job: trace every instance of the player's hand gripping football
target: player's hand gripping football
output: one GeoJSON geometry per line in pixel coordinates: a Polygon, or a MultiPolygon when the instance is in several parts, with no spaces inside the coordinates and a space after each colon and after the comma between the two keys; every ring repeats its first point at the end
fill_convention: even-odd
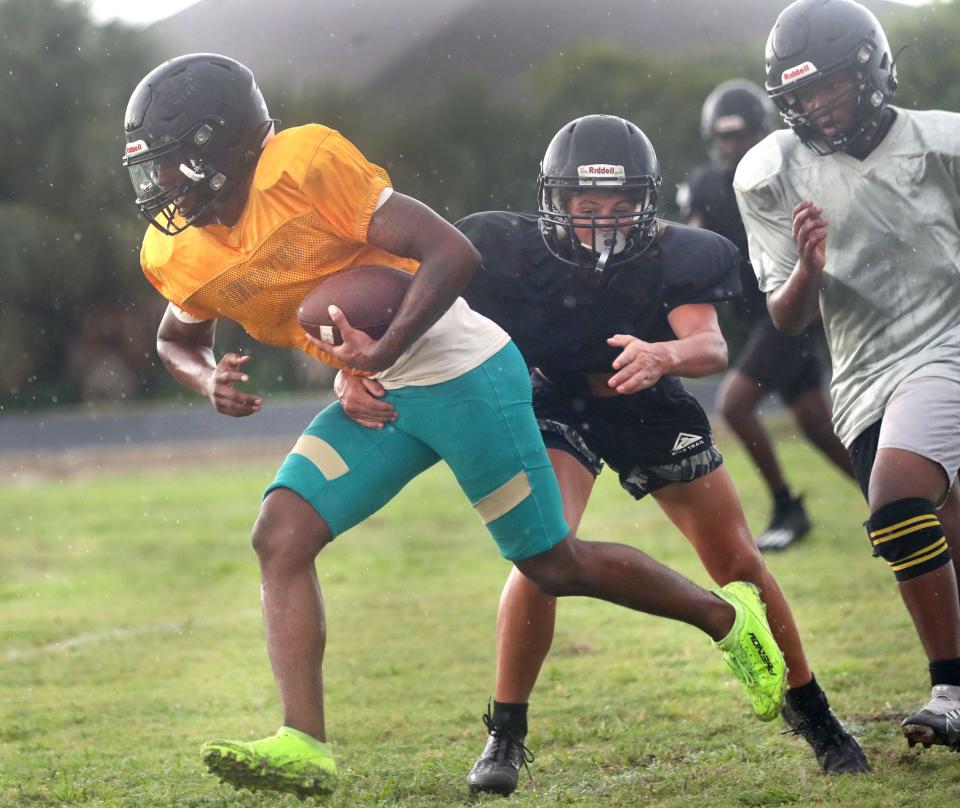
{"type": "Polygon", "coordinates": [[[334,384],[334,390],[346,415],[362,426],[372,429],[382,429],[385,424],[394,422],[397,416],[394,406],[380,399],[387,393],[382,385],[374,379],[350,375],[341,371],[337,375],[334,384]]]}
{"type": "Polygon", "coordinates": [[[342,310],[332,304],[329,308],[330,318],[340,331],[343,344],[335,346],[324,342],[307,333],[308,340],[324,352],[334,357],[348,367],[356,370],[376,372],[389,368],[396,361],[397,356],[387,350],[382,340],[373,340],[364,332],[351,326],[342,310]]]}
{"type": "Polygon", "coordinates": [[[250,377],[242,370],[252,357],[248,355],[241,355],[233,353],[225,353],[214,370],[210,374],[204,386],[204,393],[219,413],[236,417],[248,416],[261,410],[263,399],[234,389],[234,384],[248,382],[250,377]]]}
{"type": "Polygon", "coordinates": [[[810,201],[802,201],[793,210],[792,236],[799,256],[801,268],[810,274],[818,276],[822,273],[825,262],[825,253],[828,221],[822,218],[823,209],[817,207],[810,201]]]}
{"type": "Polygon", "coordinates": [[[608,381],[608,385],[621,394],[630,394],[650,387],[657,383],[665,372],[665,361],[661,348],[655,343],[649,343],[631,335],[617,334],[607,340],[609,345],[623,349],[612,365],[616,372],[608,381]]]}

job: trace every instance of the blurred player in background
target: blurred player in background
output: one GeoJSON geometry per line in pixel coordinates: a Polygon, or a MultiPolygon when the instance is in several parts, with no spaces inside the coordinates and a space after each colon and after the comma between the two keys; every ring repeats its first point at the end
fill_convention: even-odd
{"type": "Polygon", "coordinates": [[[204,759],[212,771],[230,784],[313,795],[331,791],[338,771],[325,735],[322,670],[327,627],[314,561],[321,548],[388,502],[410,479],[443,458],[506,557],[551,595],[585,595],[694,624],[710,636],[744,686],[762,718],[773,718],[780,711],[785,683],[783,659],[770,632],[755,586],[737,581],[711,594],[629,546],[579,541],[567,529],[558,485],[532,411],[529,377],[521,355],[502,328],[469,308],[459,295],[478,263],[478,253],[463,235],[426,206],[391,189],[388,176],[336,131],[314,123],[277,133],[251,72],[235,60],[212,54],[192,54],[166,62],[147,75],[133,92],[125,116],[125,158],[141,211],[150,222],[140,255],[144,272],[169,303],[158,331],[158,353],[172,375],[227,416],[249,416],[261,410],[262,398],[240,391],[249,357],[227,353],[216,362],[213,337],[219,317],[232,318],[262,343],[300,349],[319,360],[375,375],[400,417],[385,430],[371,431],[347,418],[337,403],[320,413],[299,439],[268,488],[252,536],[259,563],[267,647],[283,709],[283,725],[276,735],[253,742],[218,740],[204,745],[204,759]],[[337,348],[307,337],[296,321],[299,302],[325,277],[351,267],[383,263],[416,274],[386,333],[377,341],[350,327],[340,312],[334,318],[345,339],[337,348]]]}
{"type": "Polygon", "coordinates": [[[870,11],[852,0],[798,0],[779,14],[766,47],[767,90],[790,128],[768,136],[740,161],[734,184],[748,234],[753,267],[777,328],[796,334],[822,316],[833,364],[832,392],[834,425],[848,452],[871,513],[865,524],[873,554],[889,563],[927,656],[932,699],[901,723],[909,743],[940,744],[960,750],[960,608],[956,568],[960,546],[960,495],[956,483],[960,454],[960,116],[950,112],[908,110],[890,105],[898,83],[894,59],[881,25],[870,11]]]}
{"type": "MultiPolygon", "coordinates": [[[[751,267],[745,259],[740,271],[744,294],[733,303],[733,310],[748,332],[744,346],[723,381],[717,397],[718,410],[750,454],[774,501],[769,526],[755,539],[762,551],[782,550],[808,533],[811,526],[801,496],[793,496],[771,438],[759,417],[758,408],[764,397],[775,392],[789,406],[804,436],[850,478],[854,474],[844,447],[833,432],[830,417],[830,405],[823,391],[822,367],[816,349],[823,336],[820,322],[811,323],[802,333],[792,337],[775,329],[751,267]]],[[[744,154],[770,132],[771,105],[765,93],[752,82],[737,79],[722,82],[707,96],[701,113],[701,135],[708,148],[709,162],[695,169],[678,191],[677,203],[689,223],[726,236],[748,256],[746,235],[733,190],[734,170],[744,154]]]]}
{"type": "MultiPolygon", "coordinates": [[[[534,371],[534,406],[543,437],[560,483],[568,524],[577,527],[604,463],[617,473],[624,490],[637,500],[649,495],[691,543],[709,574],[718,584],[740,578],[757,584],[767,605],[771,625],[788,663],[790,685],[782,715],[810,743],[824,772],[860,772],[868,769],[863,750],[835,717],[808,664],[790,608],[752,540],[737,495],[714,441],[705,412],[677,378],[704,376],[726,367],[726,348],[713,304],[739,295],[739,254],[734,245],[717,234],[657,219],[660,168],[653,146],[638,126],[618,117],[593,114],[568,123],[550,142],[541,165],[539,216],[496,212],[474,213],[457,224],[481,253],[482,264],[464,293],[470,305],[507,329],[534,371]]],[[[467,778],[471,789],[507,794],[515,789],[526,752],[528,701],[553,638],[556,602],[515,569],[504,587],[498,621],[496,694],[492,712],[484,717],[489,729],[488,745],[467,778]]],[[[390,407],[378,400],[375,381],[354,379],[338,385],[346,413],[372,425],[391,418],[390,407]]]]}

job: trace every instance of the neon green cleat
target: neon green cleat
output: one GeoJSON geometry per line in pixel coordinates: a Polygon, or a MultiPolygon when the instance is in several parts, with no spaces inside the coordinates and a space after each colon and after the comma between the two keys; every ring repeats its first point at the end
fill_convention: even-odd
{"type": "Polygon", "coordinates": [[[724,659],[735,674],[750,698],[755,713],[761,721],[771,721],[780,714],[787,686],[785,660],[771,632],[766,616],[766,609],[756,586],[748,582],[734,581],[713,592],[732,606],[736,612],[734,623],[728,635],[713,645],[722,651],[724,659]]]}
{"type": "Polygon", "coordinates": [[[254,790],[269,790],[293,793],[302,798],[310,796],[323,796],[332,792],[336,785],[337,771],[330,745],[319,741],[300,731],[284,726],[273,737],[251,742],[216,740],[204,744],[201,755],[209,770],[225,783],[254,790]]]}

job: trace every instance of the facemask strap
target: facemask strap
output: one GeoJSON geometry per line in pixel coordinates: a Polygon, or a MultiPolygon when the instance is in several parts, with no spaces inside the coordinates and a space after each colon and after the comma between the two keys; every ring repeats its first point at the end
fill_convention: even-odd
{"type": "Polygon", "coordinates": [[[595,285],[600,283],[606,265],[608,260],[613,253],[614,248],[616,244],[616,233],[608,233],[604,235],[604,244],[598,260],[591,275],[591,280],[595,285]]]}

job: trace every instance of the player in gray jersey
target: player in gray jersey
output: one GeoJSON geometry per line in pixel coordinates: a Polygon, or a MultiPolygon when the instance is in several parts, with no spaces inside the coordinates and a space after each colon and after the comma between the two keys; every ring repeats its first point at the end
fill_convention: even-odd
{"type": "Polygon", "coordinates": [[[747,229],[751,261],[776,326],[794,334],[821,315],[834,367],[831,389],[836,432],[847,448],[871,512],[865,524],[873,553],[889,562],[928,659],[933,691],[931,701],[901,723],[909,744],[943,744],[960,750],[960,604],[955,557],[960,551],[960,500],[956,480],[960,459],[960,265],[960,114],[905,110],[889,105],[897,85],[896,70],[884,32],[873,14],[852,0],[797,0],[780,14],[766,46],[767,90],[792,131],[774,132],[749,152],[740,163],[733,183],[747,229]]]}

